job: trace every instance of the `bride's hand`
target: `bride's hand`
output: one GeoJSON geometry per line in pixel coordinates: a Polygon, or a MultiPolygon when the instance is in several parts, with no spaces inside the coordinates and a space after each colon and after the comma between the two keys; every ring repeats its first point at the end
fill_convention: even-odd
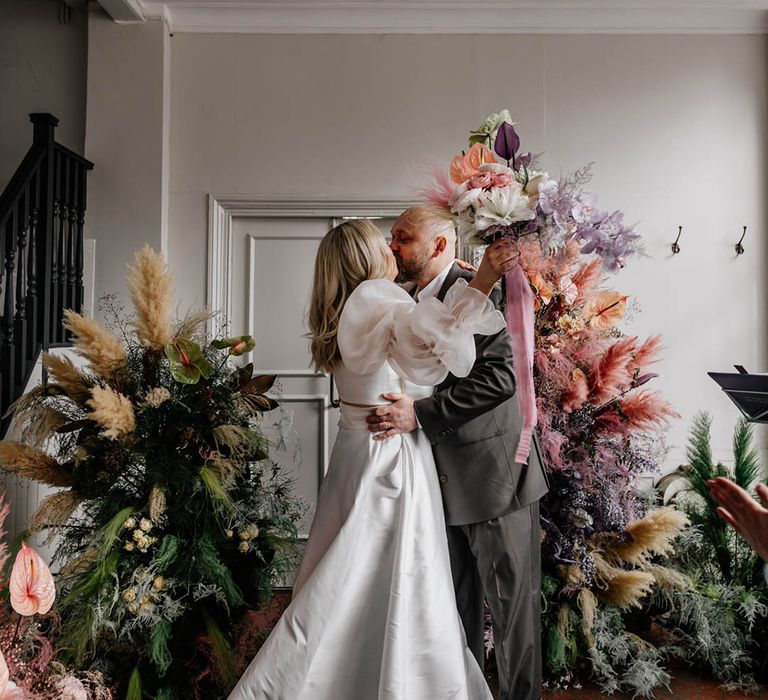
{"type": "Polygon", "coordinates": [[[487,247],[475,278],[469,285],[488,295],[499,279],[507,272],[513,269],[519,260],[520,254],[516,243],[508,239],[500,239],[487,247]]]}

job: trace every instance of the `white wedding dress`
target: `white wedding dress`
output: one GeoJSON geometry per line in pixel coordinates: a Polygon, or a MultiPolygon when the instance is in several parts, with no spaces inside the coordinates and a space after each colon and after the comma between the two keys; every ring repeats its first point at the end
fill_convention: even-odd
{"type": "Polygon", "coordinates": [[[416,398],[426,396],[450,371],[459,376],[467,376],[475,360],[474,333],[493,334],[505,326],[503,318],[487,297],[459,280],[442,303],[432,297],[417,305],[406,292],[388,280],[369,280],[359,285],[347,301],[340,319],[338,341],[343,363],[334,373],[342,402],[339,432],[321,490],[306,550],[295,582],[293,600],[231,694],[230,700],[489,700],[493,699],[480,668],[468,648],[454,597],[440,488],[429,441],[420,430],[375,442],[364,421],[371,409],[348,404],[383,404],[382,393],[403,392],[416,398]]]}

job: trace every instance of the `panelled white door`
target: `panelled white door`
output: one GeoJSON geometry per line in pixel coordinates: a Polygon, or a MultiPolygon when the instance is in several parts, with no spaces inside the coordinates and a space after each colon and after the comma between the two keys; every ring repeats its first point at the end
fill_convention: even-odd
{"type": "Polygon", "coordinates": [[[308,511],[299,528],[301,537],[306,538],[316,504],[318,489],[326,468],[337,429],[338,410],[335,406],[330,377],[311,368],[306,318],[317,246],[327,231],[344,217],[373,218],[388,239],[394,218],[411,203],[399,200],[351,200],[347,201],[267,199],[242,197],[222,198],[210,197],[208,306],[225,312],[233,335],[252,334],[257,344],[250,358],[256,373],[275,374],[279,377],[281,408],[265,415],[265,428],[273,443],[272,455],[295,480],[295,491],[307,501],[308,511]],[[287,440],[285,445],[276,445],[281,435],[287,440]]]}

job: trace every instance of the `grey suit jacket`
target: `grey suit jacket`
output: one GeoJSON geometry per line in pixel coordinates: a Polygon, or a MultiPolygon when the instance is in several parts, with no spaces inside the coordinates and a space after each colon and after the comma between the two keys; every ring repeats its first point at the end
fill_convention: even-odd
{"type": "MultiPolygon", "coordinates": [[[[449,375],[444,382],[437,386],[433,395],[415,402],[415,411],[425,433],[431,441],[441,484],[447,524],[461,525],[485,521],[501,516],[536,501],[548,491],[548,485],[535,436],[527,465],[515,463],[514,458],[522,426],[522,419],[515,394],[515,382],[512,365],[512,344],[506,329],[492,336],[475,336],[477,358],[471,373],[465,379],[449,375]]],[[[454,264],[437,296],[441,301],[452,285],[461,277],[470,280],[474,275],[454,264]]],[[[493,290],[491,297],[497,308],[504,307],[499,288],[493,290]]]]}

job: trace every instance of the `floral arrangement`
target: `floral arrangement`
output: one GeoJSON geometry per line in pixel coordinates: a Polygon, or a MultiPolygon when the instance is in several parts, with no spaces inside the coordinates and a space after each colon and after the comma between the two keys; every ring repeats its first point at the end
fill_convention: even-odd
{"type": "Polygon", "coordinates": [[[660,338],[626,337],[619,329],[629,301],[626,295],[605,287],[606,275],[620,270],[641,248],[639,235],[623,222],[623,213],[598,210],[595,196],[586,190],[591,174],[590,165],[558,181],[537,168],[532,154],[523,151],[508,110],[489,116],[469,137],[469,150],[453,157],[449,176],[438,174],[436,185],[424,193],[430,204],[455,222],[462,244],[488,244],[500,237],[515,239],[521,256],[514,276],[507,274],[507,322],[512,337],[521,412],[533,413],[542,454],[549,475],[550,491],[541,502],[542,542],[543,644],[547,682],[556,686],[578,685],[583,678],[593,677],[608,694],[624,689],[645,697],[670,680],[663,666],[668,651],[640,638],[632,628],[631,611],[647,603],[652,592],[670,595],[689,586],[688,578],[666,565],[675,540],[688,523],[686,515],[672,508],[649,509],[638,489],[639,474],[657,471],[663,456],[663,429],[677,414],[659,394],[647,389],[657,375],[650,370],[662,352],[660,338]]]}
{"type": "Polygon", "coordinates": [[[441,173],[437,173],[437,186],[426,192],[428,200],[448,217],[454,218],[461,242],[487,244],[502,237],[518,240],[533,239],[538,242],[544,254],[563,252],[568,242],[575,241],[583,254],[597,253],[606,270],[615,271],[622,267],[630,256],[639,250],[640,235],[623,223],[623,215],[621,211],[608,212],[597,209],[596,196],[582,188],[588,179],[589,166],[575,177],[559,182],[544,172],[534,169],[535,162],[531,152],[520,152],[520,140],[508,109],[486,118],[478,129],[470,133],[468,150],[454,157],[450,165],[450,179],[441,173]]]}
{"type": "Polygon", "coordinates": [[[543,589],[545,596],[545,659],[551,682],[564,686],[591,675],[606,692],[625,690],[646,696],[670,679],[662,667],[666,652],[640,639],[628,627],[627,611],[645,604],[651,592],[684,590],[689,586],[687,578],[664,564],[664,558],[673,553],[672,543],[689,522],[684,514],[672,508],[648,509],[636,482],[640,473],[657,472],[664,455],[662,432],[667,422],[678,415],[661,396],[647,388],[657,375],[649,370],[659,359],[662,344],[657,336],[644,341],[623,335],[617,328],[626,311],[628,296],[603,287],[604,264],[598,253],[585,254],[573,241],[559,255],[543,255],[538,241],[521,243],[521,265],[535,295],[535,374],[539,440],[551,487],[541,503],[543,589]]]}
{"type": "MultiPolygon", "coordinates": [[[[54,660],[54,647],[58,618],[50,612],[56,593],[53,577],[47,565],[33,548],[22,542],[13,562],[10,575],[2,584],[8,599],[0,605],[0,700],[111,700],[113,695],[98,673],[73,674],[54,660]]],[[[11,558],[5,538],[4,522],[9,512],[9,506],[0,496],[0,572],[5,570],[11,558]]]]}
{"type": "Polygon", "coordinates": [[[275,377],[253,375],[253,365],[237,366],[234,360],[255,347],[251,336],[208,339],[207,330],[212,314],[192,313],[177,323],[171,319],[171,281],[161,257],[146,247],[138,253],[128,281],[136,316],[127,320],[116,305],[111,304],[112,329],[68,310],[65,323],[85,367],[78,367],[66,356],[46,355],[43,360],[50,381],[25,395],[12,409],[18,441],[0,442],[0,464],[7,470],[61,489],[44,500],[28,522],[30,532],[46,529],[59,537],[55,558],[61,565],[57,580],[61,595],[56,608],[61,620],[58,657],[83,669],[102,669],[125,698],[220,697],[232,687],[241,670],[234,648],[239,623],[271,595],[271,584],[286,566],[302,507],[292,495],[291,484],[269,458],[267,441],[259,427],[260,415],[278,405],[268,394],[275,377]]]}

